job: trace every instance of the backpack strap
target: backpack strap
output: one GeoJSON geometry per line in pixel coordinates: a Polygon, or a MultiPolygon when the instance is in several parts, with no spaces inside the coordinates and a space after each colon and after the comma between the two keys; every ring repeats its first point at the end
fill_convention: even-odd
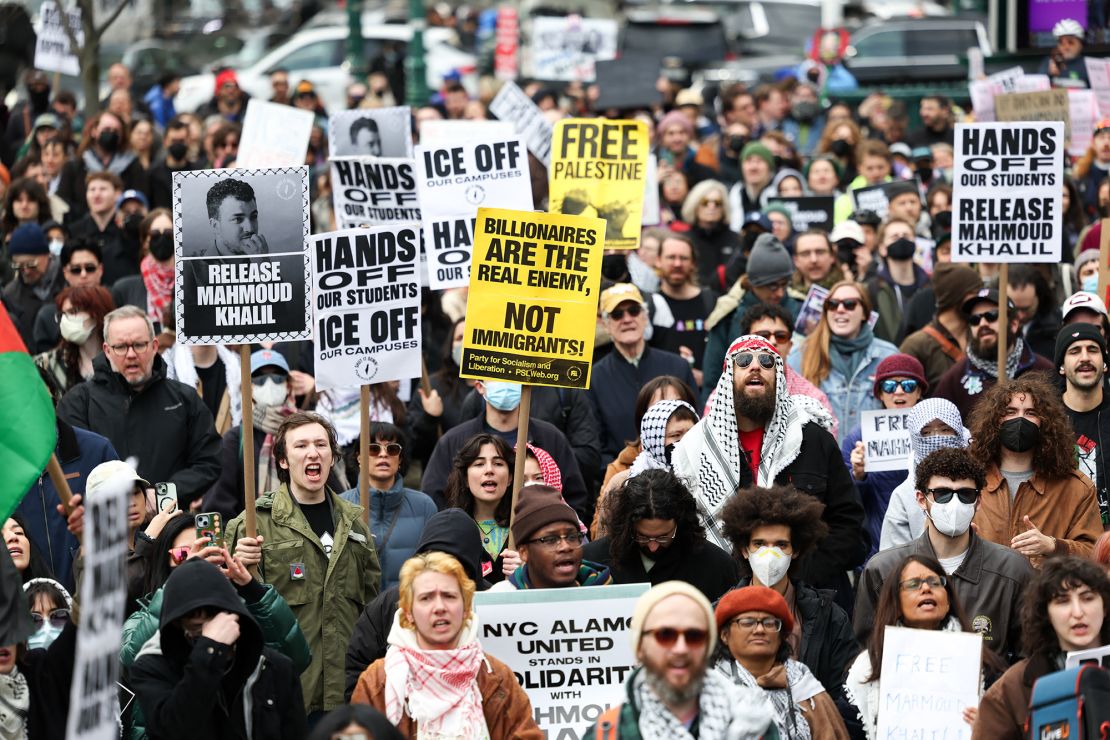
{"type": "Polygon", "coordinates": [[[622,704],[618,703],[608,709],[600,715],[595,726],[595,740],[616,740],[618,737],[618,731],[622,704]]]}
{"type": "Polygon", "coordinates": [[[944,353],[955,362],[960,362],[965,358],[965,354],[960,350],[958,346],[951,341],[942,334],[933,325],[926,325],[923,329],[924,332],[938,343],[944,353]]]}

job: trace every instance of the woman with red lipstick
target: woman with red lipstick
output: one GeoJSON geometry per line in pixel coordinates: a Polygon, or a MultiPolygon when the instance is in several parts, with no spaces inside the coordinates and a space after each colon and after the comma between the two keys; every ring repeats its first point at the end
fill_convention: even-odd
{"type": "Polygon", "coordinates": [[[1063,669],[1067,652],[1093,648],[1110,644],[1110,620],[1105,619],[1110,600],[1110,578],[1098,564],[1078,557],[1057,557],[1046,559],[1040,570],[1027,587],[1022,615],[1022,636],[1025,652],[1029,657],[1016,663],[988,690],[981,701],[971,740],[1018,740],[1025,737],[1024,725],[1029,713],[1029,706],[1034,682],[1042,676],[1063,669]]]}

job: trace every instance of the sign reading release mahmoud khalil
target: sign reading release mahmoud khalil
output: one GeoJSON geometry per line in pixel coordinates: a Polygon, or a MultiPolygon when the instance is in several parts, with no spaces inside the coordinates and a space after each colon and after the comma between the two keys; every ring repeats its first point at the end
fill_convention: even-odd
{"type": "Polygon", "coordinates": [[[177,341],[185,344],[239,343],[309,339],[312,335],[308,253],[306,243],[309,230],[308,171],[307,166],[273,169],[226,169],[174,173],[174,230],[176,257],[175,293],[177,341]]]}

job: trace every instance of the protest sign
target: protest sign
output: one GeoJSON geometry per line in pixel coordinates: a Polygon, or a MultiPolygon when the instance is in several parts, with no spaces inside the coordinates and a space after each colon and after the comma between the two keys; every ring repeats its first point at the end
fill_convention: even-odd
{"type": "Polygon", "coordinates": [[[248,103],[243,125],[242,134],[236,158],[236,166],[240,168],[284,167],[296,167],[304,164],[314,119],[312,112],[290,106],[251,99],[248,103]]]}
{"type": "Polygon", "coordinates": [[[660,70],[660,59],[656,56],[638,54],[595,63],[596,82],[599,90],[599,97],[592,107],[596,110],[601,111],[612,109],[651,108],[662,102],[662,94],[656,86],[660,70]]]}
{"type": "Polygon", "coordinates": [[[885,626],[881,679],[879,683],[878,738],[945,738],[949,740],[968,740],[973,730],[963,719],[962,712],[966,707],[978,707],[979,699],[982,638],[978,633],[915,629],[885,626]]]}
{"type": "Polygon", "coordinates": [[[605,249],[634,249],[638,247],[641,226],[649,144],[647,125],[642,121],[587,119],[562,119],[554,127],[551,167],[549,171],[549,199],[551,211],[572,215],[600,216],[606,221],[605,249]]]}
{"type": "Polygon", "coordinates": [[[862,441],[864,445],[864,466],[866,472],[908,470],[912,452],[907,421],[908,411],[890,410],[881,409],[861,411],[861,423],[862,441]]]}
{"type": "Polygon", "coordinates": [[[661,221],[661,212],[658,182],[658,168],[656,155],[652,152],[647,159],[647,173],[645,184],[642,219],[642,226],[658,225],[661,221]]]}
{"type": "Polygon", "coordinates": [[[114,740],[119,737],[117,684],[120,670],[119,655],[122,628],[126,618],[127,584],[126,562],[128,554],[128,511],[135,481],[124,476],[122,480],[109,480],[82,502],[85,507],[83,544],[84,548],[84,576],[81,583],[80,618],[73,669],[66,737],[72,740],[114,740]]]}
{"type": "Polygon", "coordinates": [[[605,224],[599,218],[480,208],[477,215],[473,265],[470,276],[467,319],[460,376],[481,380],[503,380],[537,385],[588,388],[593,350],[605,224]]]}
{"type": "Polygon", "coordinates": [[[1068,652],[1066,656],[1065,669],[1070,669],[1085,663],[1094,663],[1099,665],[1104,668],[1110,669],[1110,645],[1068,652]]]}
{"type": "Polygon", "coordinates": [[[1017,92],[1030,92],[1051,89],[1051,83],[1046,75],[1027,75],[1021,67],[1014,67],[994,74],[983,80],[976,80],[969,83],[969,91],[977,122],[990,122],[996,120],[994,98],[998,95],[1017,92]]]}
{"type": "Polygon", "coordinates": [[[857,187],[850,191],[853,199],[855,212],[866,211],[872,211],[882,219],[886,218],[889,208],[889,201],[885,184],[857,187]]]}
{"type": "Polygon", "coordinates": [[[646,583],[606,586],[475,593],[474,607],[479,619],[479,639],[484,651],[505,663],[513,671],[530,700],[535,721],[550,739],[583,740],[583,732],[607,709],[624,699],[624,683],[637,663],[628,634],[637,599],[650,587],[646,583]]]}
{"type": "Polygon", "coordinates": [[[421,145],[430,146],[458,143],[472,139],[501,139],[513,137],[516,133],[514,124],[510,121],[478,120],[450,120],[437,119],[422,121],[419,129],[421,145]]]}
{"type": "Polygon", "coordinates": [[[323,233],[312,236],[310,249],[315,327],[314,337],[316,389],[324,390],[419,377],[421,373],[420,289],[418,277],[421,231],[418,223],[323,233]]]}
{"type": "Polygon", "coordinates": [[[1093,91],[1096,97],[1099,109],[1110,116],[1110,60],[1088,56],[1084,56],[1085,63],[1091,90],[1093,91]]]}
{"type": "Polygon", "coordinates": [[[422,217],[417,194],[414,160],[410,158],[384,158],[364,156],[330,157],[331,181],[335,216],[338,228],[343,229],[374,225],[417,221],[422,217]]]}
{"type": "Polygon", "coordinates": [[[517,78],[519,70],[518,54],[519,50],[519,15],[516,8],[505,6],[496,9],[496,16],[494,58],[494,73],[496,78],[500,80],[513,80],[517,78]]]}
{"type": "Polygon", "coordinates": [[[1080,157],[1085,153],[1092,140],[1094,127],[1100,116],[1098,104],[1094,91],[1087,89],[1068,89],[1070,133],[1068,141],[1068,153],[1073,156],[1080,157]]]}
{"type": "Polygon", "coordinates": [[[331,157],[350,156],[364,156],[402,158],[413,157],[413,148],[410,107],[406,106],[383,108],[346,110],[329,116],[329,152],[331,157]]]}
{"type": "Polygon", "coordinates": [[[471,254],[474,237],[474,220],[479,207],[493,207],[529,210],[533,207],[530,176],[525,146],[518,137],[495,140],[476,140],[434,147],[416,146],[417,186],[421,203],[429,283],[432,289],[466,286],[469,282],[471,254]]]}
{"type": "Polygon", "coordinates": [[[536,104],[512,81],[505,83],[491,102],[488,110],[500,120],[511,122],[516,132],[523,138],[532,154],[547,167],[550,162],[550,152],[553,129],[551,124],[536,104]]]}
{"type": "Polygon", "coordinates": [[[1061,238],[1064,138],[1064,124],[1060,122],[956,124],[952,216],[952,262],[1059,262],[1061,257],[1061,238]]]}
{"type": "Polygon", "coordinates": [[[801,233],[812,228],[818,228],[827,232],[832,230],[833,224],[834,196],[807,196],[805,197],[774,197],[773,202],[782,204],[790,214],[794,232],[801,233]]]}
{"type": "Polygon", "coordinates": [[[532,77],[541,80],[575,81],[590,82],[595,81],[595,62],[616,59],[617,53],[618,21],[611,19],[591,19],[576,15],[559,16],[537,16],[533,18],[531,40],[532,64],[532,77]]]}
{"type": "Polygon", "coordinates": [[[810,286],[795,323],[794,330],[804,336],[808,336],[815,329],[822,319],[824,301],[829,293],[828,289],[815,283],[810,286]]]}
{"type": "MultiPolygon", "coordinates": [[[[52,0],[47,0],[39,6],[39,26],[36,37],[34,67],[39,70],[74,76],[80,75],[79,60],[73,50],[64,26],[63,15],[57,3],[52,0]]],[[[70,28],[78,44],[84,46],[84,36],[80,7],[75,7],[65,12],[70,28]]]]}
{"type": "Polygon", "coordinates": [[[177,341],[186,345],[228,343],[241,344],[266,341],[290,341],[311,338],[311,309],[306,240],[309,230],[308,167],[303,166],[280,169],[233,169],[175,172],[173,178],[173,207],[176,260],[175,289],[177,341]]]}
{"type": "Polygon", "coordinates": [[[996,120],[1000,122],[1021,121],[1062,121],[1065,125],[1065,141],[1070,137],[1070,114],[1069,93],[1067,89],[1058,88],[1033,92],[1017,92],[995,96],[996,120]]]}

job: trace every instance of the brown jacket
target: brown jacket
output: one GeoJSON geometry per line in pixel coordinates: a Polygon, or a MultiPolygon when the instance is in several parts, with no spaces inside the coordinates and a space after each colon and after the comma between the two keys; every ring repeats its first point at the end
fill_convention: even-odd
{"type": "Polygon", "coordinates": [[[930,388],[935,387],[942,376],[964,356],[956,340],[946,328],[934,319],[926,328],[913,332],[904,339],[900,347],[900,352],[913,356],[921,362],[925,371],[926,380],[930,388]],[[948,342],[949,353],[931,332],[936,332],[948,342]]]}
{"type": "MultiPolygon", "coordinates": [[[[476,679],[482,699],[483,711],[491,740],[543,740],[544,735],[535,722],[530,701],[511,670],[504,663],[489,655],[485,654],[486,667],[480,669],[476,679]]],[[[369,704],[384,713],[386,709],[385,692],[386,681],[385,658],[373,662],[361,675],[351,698],[351,702],[369,704]]],[[[414,740],[417,736],[417,725],[406,713],[397,724],[400,733],[414,740]]]]}
{"type": "MultiPolygon", "coordinates": [[[[1089,478],[1075,470],[1063,479],[1046,480],[1036,473],[1030,480],[1022,484],[1012,502],[1007,482],[996,465],[991,465],[987,472],[987,483],[982,493],[981,505],[974,518],[979,536],[1008,548],[1014,536],[1027,530],[1022,518],[1028,515],[1032,523],[1044,534],[1057,539],[1055,554],[1088,557],[1096,540],[1102,533],[1101,519],[1093,485],[1089,478]]],[[[1035,557],[1030,560],[1034,567],[1039,567],[1041,557],[1035,557]]]]}
{"type": "Polygon", "coordinates": [[[978,716],[973,729],[972,740],[1021,740],[1025,739],[1024,724],[1029,712],[1029,706],[1034,682],[1043,675],[1057,670],[1044,654],[1037,654],[1032,658],[1019,661],[1007,670],[1002,676],[984,695],[979,705],[978,716]]]}

